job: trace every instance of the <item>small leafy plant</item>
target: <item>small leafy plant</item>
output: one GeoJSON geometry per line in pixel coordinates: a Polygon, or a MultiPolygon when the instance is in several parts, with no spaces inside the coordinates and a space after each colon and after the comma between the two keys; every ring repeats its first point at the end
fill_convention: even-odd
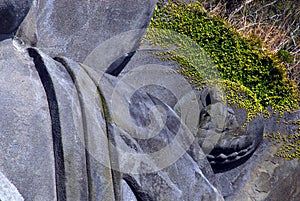
{"type": "Polygon", "coordinates": [[[285,124],[289,125],[293,125],[298,127],[296,131],[295,132],[288,135],[281,135],[281,133],[280,132],[274,133],[268,134],[270,133],[264,134],[264,136],[269,138],[270,142],[274,145],[280,144],[281,145],[278,152],[276,154],[277,156],[282,157],[286,159],[290,160],[298,158],[300,161],[300,120],[299,120],[295,122],[285,122],[285,124]]]}

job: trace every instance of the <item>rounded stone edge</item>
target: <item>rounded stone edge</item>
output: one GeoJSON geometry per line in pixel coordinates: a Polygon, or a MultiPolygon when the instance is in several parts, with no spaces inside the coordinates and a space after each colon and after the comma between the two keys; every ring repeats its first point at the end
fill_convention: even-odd
{"type": "Polygon", "coordinates": [[[20,194],[18,190],[10,181],[7,177],[0,172],[0,200],[3,201],[7,201],[11,200],[18,201],[24,201],[24,199],[21,194],[20,194]]]}

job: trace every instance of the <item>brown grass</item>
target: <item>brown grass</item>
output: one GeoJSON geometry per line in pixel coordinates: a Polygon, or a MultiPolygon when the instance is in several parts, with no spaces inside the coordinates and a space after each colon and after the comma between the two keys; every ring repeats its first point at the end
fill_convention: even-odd
{"type": "Polygon", "coordinates": [[[254,36],[259,38],[263,41],[262,46],[265,50],[275,54],[277,54],[282,50],[286,50],[291,55],[291,59],[284,61],[283,62],[287,68],[287,72],[290,79],[295,80],[300,89],[300,1],[271,0],[260,1],[256,0],[248,0],[244,1],[238,0],[203,0],[199,1],[202,5],[210,14],[223,18],[239,32],[248,37],[254,36]]]}

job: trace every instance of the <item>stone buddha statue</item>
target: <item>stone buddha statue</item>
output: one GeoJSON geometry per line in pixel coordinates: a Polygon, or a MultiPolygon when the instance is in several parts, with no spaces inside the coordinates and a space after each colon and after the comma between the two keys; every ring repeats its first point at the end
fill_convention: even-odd
{"type": "MultiPolygon", "coordinates": [[[[93,201],[126,200],[189,200],[196,198],[200,200],[224,200],[215,182],[213,170],[217,172],[231,168],[255,150],[260,142],[253,137],[245,137],[248,132],[242,131],[240,137],[233,137],[231,131],[237,131],[238,126],[234,114],[226,105],[222,105],[210,91],[200,98],[202,103],[193,120],[200,128],[185,124],[175,108],[177,98],[167,89],[172,80],[179,85],[180,77],[168,77],[160,70],[150,65],[145,65],[132,73],[127,80],[117,76],[135,55],[153,13],[156,1],[133,0],[117,1],[97,0],[93,1],[43,0],[0,0],[0,112],[0,176],[4,175],[14,187],[11,187],[11,193],[16,195],[18,200],[46,201],[59,200],[89,200],[93,201]],[[221,135],[206,154],[202,150],[211,137],[207,133],[221,135]],[[151,78],[146,72],[155,72],[151,78]]],[[[181,91],[180,99],[188,91],[181,91]]],[[[255,134],[261,134],[259,129],[255,134]]],[[[8,198],[0,197],[2,201],[8,198]]]]}

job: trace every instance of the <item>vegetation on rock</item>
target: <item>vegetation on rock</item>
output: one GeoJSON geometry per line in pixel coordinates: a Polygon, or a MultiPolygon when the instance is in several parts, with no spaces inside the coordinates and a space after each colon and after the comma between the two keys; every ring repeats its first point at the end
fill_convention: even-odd
{"type": "Polygon", "coordinates": [[[269,140],[274,144],[272,145],[277,145],[277,144],[281,145],[278,152],[275,154],[278,156],[290,160],[297,158],[300,160],[300,120],[297,121],[293,122],[285,122],[285,124],[289,125],[293,125],[297,127],[298,128],[294,130],[294,132],[288,135],[283,135],[279,132],[275,133],[276,132],[269,134],[270,133],[264,134],[264,136],[269,138],[269,140]]]}
{"type": "Polygon", "coordinates": [[[212,15],[205,10],[199,1],[196,3],[185,3],[172,0],[163,0],[158,3],[150,27],[160,31],[149,31],[146,37],[154,45],[158,45],[166,47],[166,51],[159,53],[163,58],[177,61],[180,66],[180,73],[186,77],[196,89],[200,89],[210,82],[215,82],[226,91],[226,98],[229,104],[234,104],[247,110],[249,120],[261,113],[267,114],[267,107],[270,106],[276,111],[282,112],[295,110],[299,108],[299,99],[298,88],[296,82],[288,77],[288,70],[284,62],[291,62],[292,58],[288,50],[281,49],[275,53],[266,48],[266,42],[252,34],[250,35],[242,34],[233,27],[228,24],[224,19],[216,15],[212,15]],[[184,44],[186,40],[176,37],[170,38],[166,38],[167,30],[176,32],[192,39],[203,51],[197,52],[193,51],[189,52],[190,48],[193,44],[184,44]],[[171,49],[174,44],[186,54],[177,54],[181,51],[171,49]],[[212,62],[203,59],[204,51],[212,62]],[[207,70],[213,66],[218,70],[207,70]],[[221,75],[215,75],[217,71],[221,75]],[[201,66],[202,70],[198,67],[201,66]]]}
{"type": "Polygon", "coordinates": [[[232,26],[242,34],[247,36],[252,35],[259,38],[263,41],[263,48],[279,56],[283,63],[286,67],[289,78],[295,81],[299,88],[300,84],[300,1],[290,0],[264,0],[260,1],[254,0],[203,0],[198,2],[202,3],[202,7],[212,14],[224,18],[228,24],[232,26]]]}

